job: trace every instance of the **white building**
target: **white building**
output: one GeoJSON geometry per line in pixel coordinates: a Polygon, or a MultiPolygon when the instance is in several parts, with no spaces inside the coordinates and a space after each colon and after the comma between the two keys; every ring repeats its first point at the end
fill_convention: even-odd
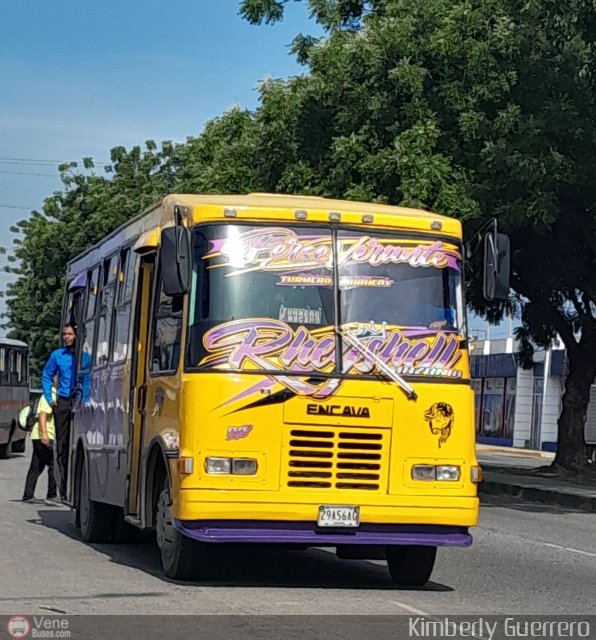
{"type": "Polygon", "coordinates": [[[565,349],[536,350],[532,369],[522,369],[518,362],[517,347],[512,337],[500,340],[473,341],[470,345],[472,381],[476,396],[476,423],[477,441],[481,443],[552,451],[556,450],[557,432],[557,423],[560,412],[566,366],[565,349]]]}

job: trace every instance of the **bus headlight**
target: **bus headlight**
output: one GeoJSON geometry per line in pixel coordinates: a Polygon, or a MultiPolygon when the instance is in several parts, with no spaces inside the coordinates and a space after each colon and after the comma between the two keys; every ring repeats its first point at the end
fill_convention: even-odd
{"type": "Polygon", "coordinates": [[[436,470],[434,466],[430,465],[413,465],[411,474],[413,480],[428,481],[434,481],[436,478],[436,470]]]}
{"type": "Polygon", "coordinates": [[[258,467],[257,459],[247,458],[233,458],[232,461],[232,474],[245,475],[256,475],[258,467]]]}
{"type": "Polygon", "coordinates": [[[411,471],[412,479],[418,481],[441,481],[454,482],[460,480],[460,466],[456,465],[423,465],[413,465],[411,471]]]}
{"type": "Polygon", "coordinates": [[[222,475],[256,475],[258,468],[258,463],[256,459],[250,458],[235,458],[213,457],[207,457],[205,460],[205,470],[207,474],[222,475]]]}
{"type": "Polygon", "coordinates": [[[453,465],[445,465],[441,466],[436,466],[436,477],[438,481],[458,481],[460,477],[460,467],[453,465]]]}
{"type": "Polygon", "coordinates": [[[230,474],[231,472],[231,458],[213,457],[207,457],[205,460],[205,469],[206,473],[211,474],[219,474],[217,475],[230,474]]]}

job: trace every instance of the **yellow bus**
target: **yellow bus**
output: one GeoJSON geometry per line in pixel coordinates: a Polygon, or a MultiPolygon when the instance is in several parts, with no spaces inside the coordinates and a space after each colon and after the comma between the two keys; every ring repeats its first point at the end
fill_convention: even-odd
{"type": "MultiPolygon", "coordinates": [[[[477,485],[482,475],[475,456],[474,401],[467,348],[461,224],[457,220],[420,210],[312,197],[254,194],[237,196],[172,195],[116,230],[69,264],[63,320],[77,324],[77,386],[74,398],[68,501],[74,508],[84,541],[122,540],[134,527],[155,530],[165,574],[174,579],[205,579],[222,545],[262,543],[300,547],[333,547],[340,558],[386,558],[391,576],[400,585],[423,585],[430,578],[438,546],[470,546],[478,515],[477,485]]],[[[486,234],[485,288],[492,299],[507,291],[508,254],[502,236],[493,229],[486,234]]]]}

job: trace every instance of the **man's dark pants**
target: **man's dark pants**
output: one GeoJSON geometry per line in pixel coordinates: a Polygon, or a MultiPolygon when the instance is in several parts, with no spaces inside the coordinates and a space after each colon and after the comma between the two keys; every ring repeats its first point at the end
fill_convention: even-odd
{"type": "Polygon", "coordinates": [[[53,450],[51,445],[44,445],[40,440],[36,439],[32,441],[33,451],[31,461],[26,480],[23,498],[24,501],[33,498],[38,478],[46,467],[48,467],[48,483],[47,498],[51,499],[56,497],[56,482],[54,476],[54,469],[53,450]]]}
{"type": "Polygon", "coordinates": [[[58,397],[56,406],[54,409],[54,415],[56,436],[55,451],[57,478],[59,485],[60,495],[62,499],[66,499],[67,477],[70,443],[71,403],[70,398],[58,397]]]}

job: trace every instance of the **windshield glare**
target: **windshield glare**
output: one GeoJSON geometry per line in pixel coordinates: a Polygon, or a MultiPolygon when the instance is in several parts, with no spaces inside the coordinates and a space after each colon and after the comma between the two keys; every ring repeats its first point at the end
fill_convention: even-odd
{"type": "MultiPolygon", "coordinates": [[[[338,342],[335,329],[348,326],[360,339],[389,338],[390,333],[407,336],[457,335],[465,331],[460,256],[457,246],[438,241],[407,238],[397,234],[340,230],[336,232],[327,227],[292,227],[225,224],[197,226],[193,233],[194,269],[189,321],[188,366],[195,369],[265,370],[276,369],[300,373],[336,373],[335,353],[338,342]],[[338,264],[334,270],[334,253],[338,264]]],[[[372,369],[354,361],[350,346],[342,343],[343,373],[366,373],[372,369]]],[[[400,364],[387,358],[392,367],[400,364]]]]}

